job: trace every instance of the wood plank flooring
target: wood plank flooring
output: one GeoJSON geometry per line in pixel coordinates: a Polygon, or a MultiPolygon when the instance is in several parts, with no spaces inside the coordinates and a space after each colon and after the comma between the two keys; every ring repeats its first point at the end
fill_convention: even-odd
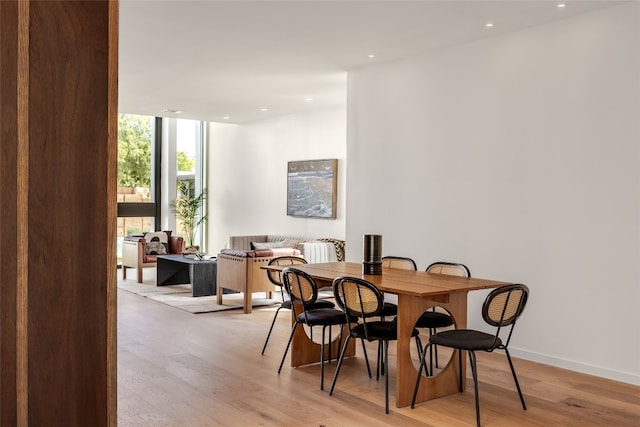
{"type": "MultiPolygon", "coordinates": [[[[395,360],[391,354],[390,415],[384,414],[384,382],[368,378],[361,352],[361,344],[357,345],[358,357],[345,361],[333,397],[328,392],[336,363],[326,366],[326,391],[319,390],[319,365],[292,369],[287,360],[280,375],[276,373],[290,330],[288,312],[281,311],[265,355],[260,353],[275,308],[258,308],[247,316],[239,310],[194,315],[119,289],[118,297],[118,426],[447,426],[475,426],[473,385],[468,370],[467,391],[417,405],[415,409],[395,407],[395,360]]],[[[640,426],[640,387],[581,374],[518,359],[514,361],[528,408],[527,412],[522,410],[504,354],[483,354],[478,355],[482,425],[486,427],[522,426],[640,426]]],[[[376,347],[372,344],[367,351],[375,364],[376,347]]]]}

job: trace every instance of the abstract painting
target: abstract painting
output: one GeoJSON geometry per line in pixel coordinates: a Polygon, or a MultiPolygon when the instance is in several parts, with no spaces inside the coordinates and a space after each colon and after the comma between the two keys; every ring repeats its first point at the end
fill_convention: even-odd
{"type": "Polygon", "coordinates": [[[337,159],[325,159],[323,160],[295,161],[288,162],[287,181],[287,215],[299,217],[324,218],[336,219],[337,169],[337,159]]]}

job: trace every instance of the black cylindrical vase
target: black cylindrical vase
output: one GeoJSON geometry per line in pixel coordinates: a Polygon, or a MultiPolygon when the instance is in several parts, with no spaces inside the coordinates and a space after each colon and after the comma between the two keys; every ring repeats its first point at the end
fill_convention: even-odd
{"type": "Polygon", "coordinates": [[[375,235],[365,234],[363,238],[363,267],[362,271],[364,275],[378,275],[382,274],[382,235],[375,235]]]}

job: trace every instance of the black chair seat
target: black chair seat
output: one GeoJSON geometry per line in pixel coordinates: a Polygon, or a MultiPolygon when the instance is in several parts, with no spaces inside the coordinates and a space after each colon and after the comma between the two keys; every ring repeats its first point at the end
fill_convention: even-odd
{"type": "Polygon", "coordinates": [[[331,308],[321,308],[317,309],[309,310],[298,315],[298,321],[309,326],[317,326],[340,325],[346,323],[344,312],[331,308]]]}
{"type": "Polygon", "coordinates": [[[433,344],[440,345],[465,350],[491,350],[491,349],[502,346],[502,341],[493,334],[484,333],[480,331],[464,329],[458,329],[456,330],[444,331],[430,337],[430,342],[433,344]]]}
{"type": "Polygon", "coordinates": [[[396,304],[391,303],[387,302],[383,302],[383,307],[380,313],[381,317],[385,318],[390,317],[396,316],[398,312],[398,308],[396,304]]]}
{"type": "Polygon", "coordinates": [[[447,327],[453,325],[453,319],[448,315],[443,313],[430,311],[425,311],[417,321],[416,323],[416,327],[421,328],[440,328],[447,327]]]}
{"type": "MultiPolygon", "coordinates": [[[[351,329],[350,333],[353,338],[366,339],[369,341],[383,340],[397,340],[397,321],[374,321],[366,323],[367,333],[365,337],[365,324],[358,324],[351,329]]],[[[419,331],[414,328],[412,332],[412,337],[418,336],[419,331]]]]}
{"type": "MultiPolygon", "coordinates": [[[[326,300],[317,300],[316,302],[312,303],[307,306],[307,309],[311,310],[315,309],[326,308],[334,308],[335,304],[333,302],[326,300]]],[[[290,300],[286,300],[281,304],[281,308],[292,310],[292,301],[290,300]]]]}

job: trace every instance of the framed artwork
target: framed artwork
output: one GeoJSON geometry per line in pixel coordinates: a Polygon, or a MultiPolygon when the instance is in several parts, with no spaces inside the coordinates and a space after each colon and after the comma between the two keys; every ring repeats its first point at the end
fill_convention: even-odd
{"type": "Polygon", "coordinates": [[[288,162],[287,179],[287,215],[300,217],[336,219],[337,169],[337,159],[325,159],[323,160],[293,161],[288,162]]]}

